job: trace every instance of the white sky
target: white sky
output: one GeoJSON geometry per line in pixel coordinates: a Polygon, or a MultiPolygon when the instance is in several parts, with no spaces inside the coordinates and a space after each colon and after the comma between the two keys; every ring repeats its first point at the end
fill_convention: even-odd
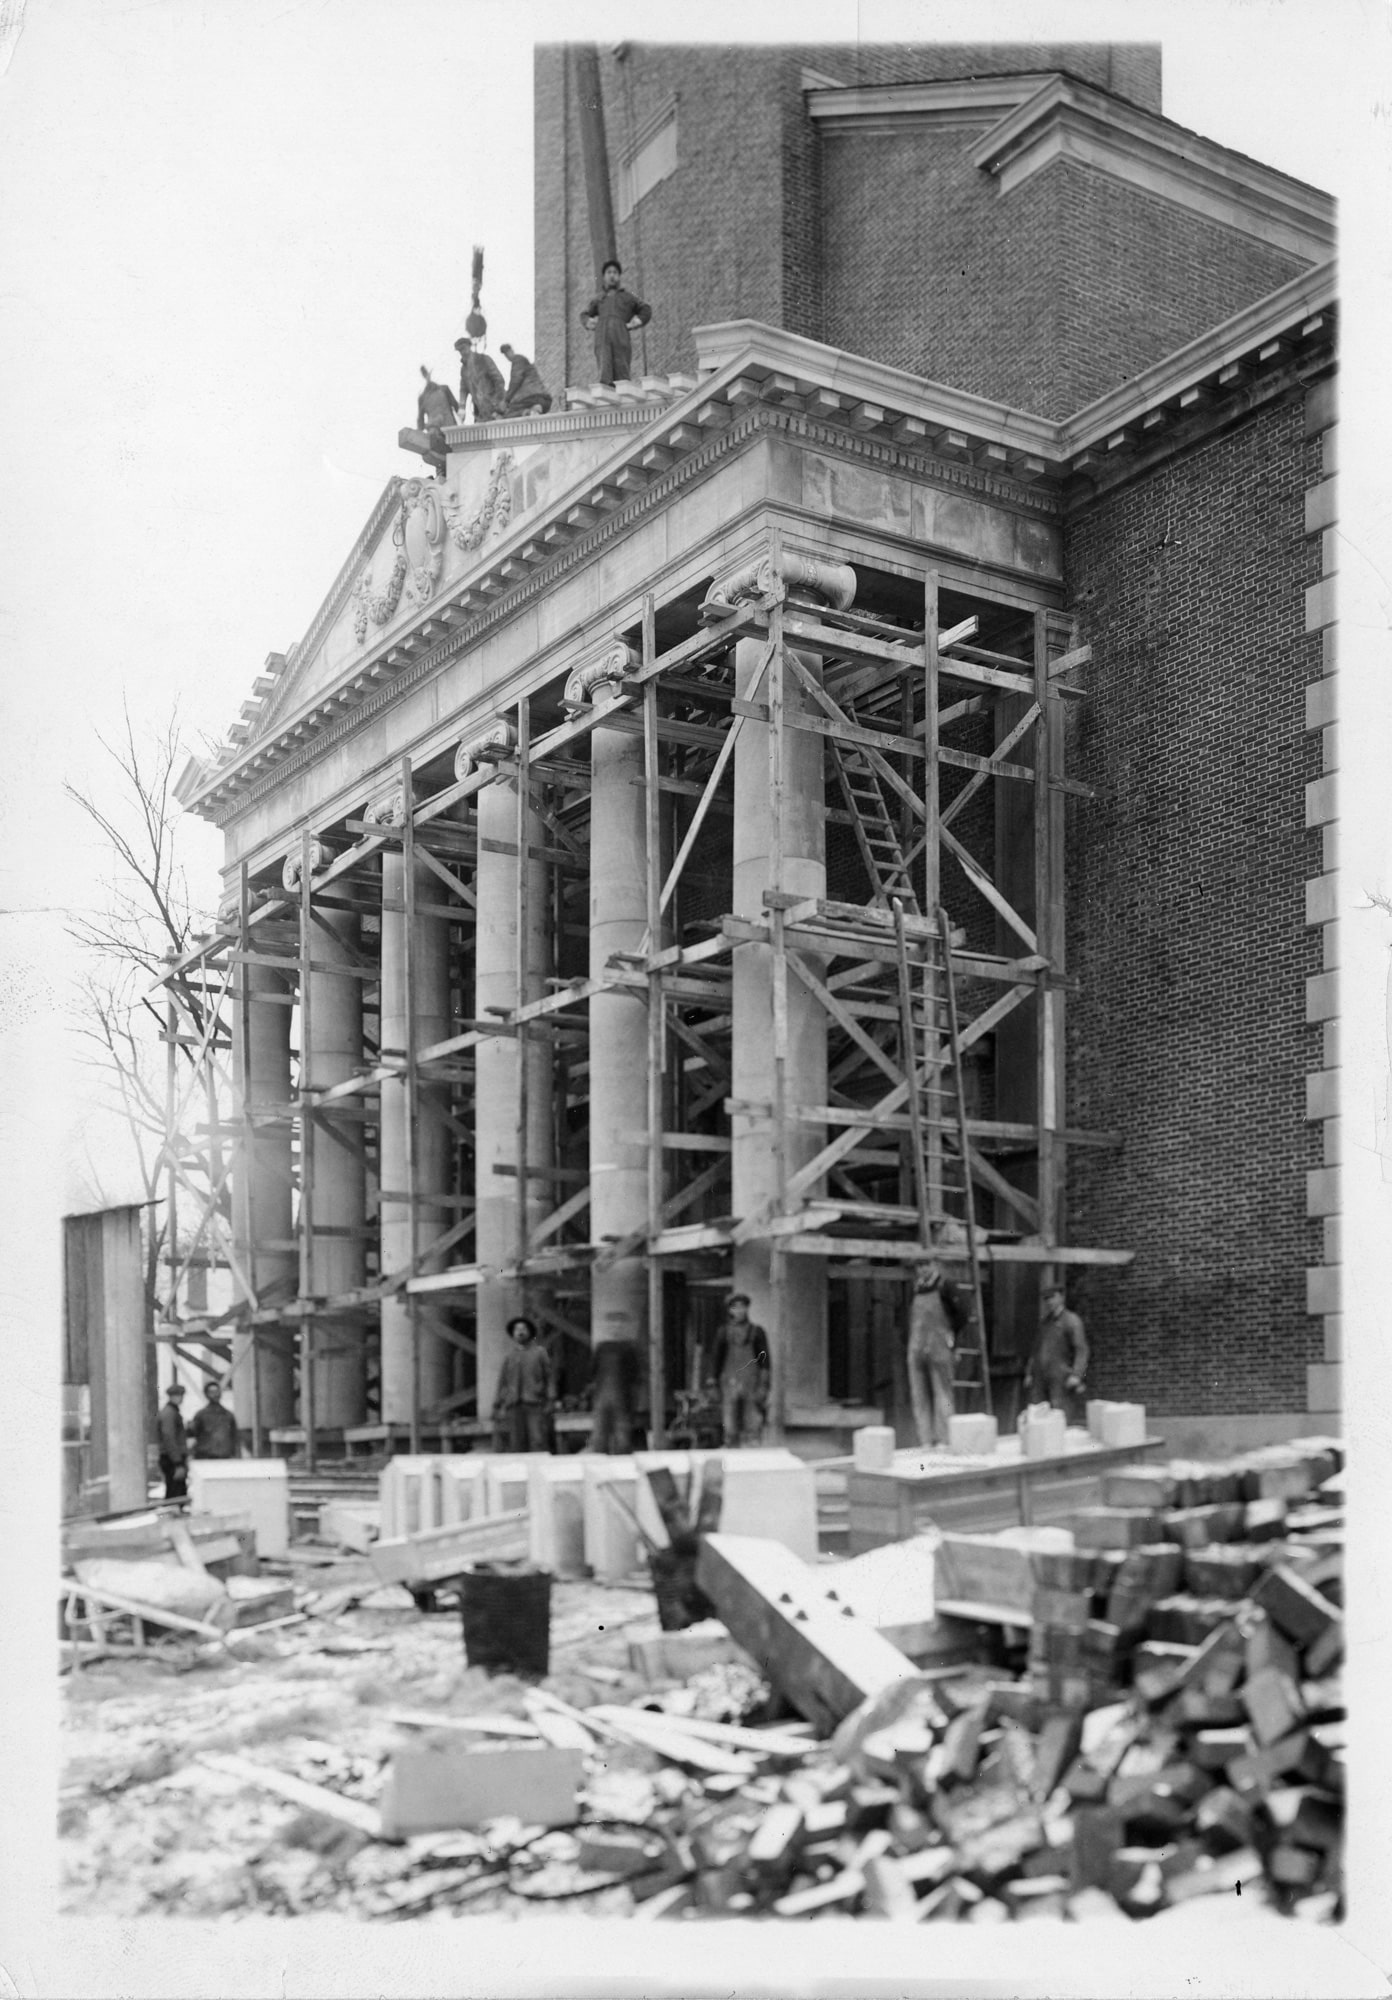
{"type": "MultiPolygon", "coordinates": [[[[1368,666],[1363,710],[1346,733],[1346,862],[1363,887],[1392,888],[1385,803],[1392,731],[1369,690],[1386,657],[1388,416],[1377,396],[1388,325],[1392,96],[1388,8],[1378,0],[1119,0],[1041,5],[972,0],[779,8],[758,0],[693,7],[489,4],[484,0],[31,0],[0,91],[0,643],[4,786],[0,806],[0,911],[0,953],[0,1108],[11,1147],[0,1209],[11,1236],[0,1296],[27,1335],[20,1400],[34,1415],[34,1490],[51,1495],[51,1342],[56,1322],[55,1216],[75,1199],[71,1131],[88,1093],[68,1068],[60,1017],[70,966],[58,911],[99,901],[104,856],[61,794],[61,780],[101,783],[92,732],[117,728],[123,693],[139,723],[161,724],[177,699],[190,737],[222,735],[270,650],[284,651],[305,629],[388,475],[413,469],[394,436],[412,418],[421,361],[446,372],[467,304],[470,244],[484,243],[490,339],[532,349],[531,51],[534,41],[565,38],[1094,39],[1163,40],[1165,110],[1174,120],[1341,196],[1348,279],[1344,367],[1359,425],[1344,424],[1347,635],[1368,666]]],[[[1392,925],[1345,926],[1348,980],[1369,1004],[1351,1010],[1347,1044],[1368,1079],[1350,1135],[1367,1154],[1386,1071],[1381,1002],[1392,925]]],[[[215,867],[217,838],[189,822],[190,864],[215,867]]],[[[1392,1433],[1384,1385],[1371,1386],[1381,1437],[1392,1433]]],[[[1378,1294],[1377,1336],[1392,1338],[1378,1294]]]]}

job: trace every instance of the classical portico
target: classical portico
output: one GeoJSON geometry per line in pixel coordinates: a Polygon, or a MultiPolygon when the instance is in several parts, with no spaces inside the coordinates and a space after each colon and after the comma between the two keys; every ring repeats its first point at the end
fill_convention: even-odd
{"type": "Polygon", "coordinates": [[[537,1317],[575,1384],[591,1343],[631,1340],[642,1350],[653,1409],[668,1402],[733,1283],[775,1338],[774,1432],[826,1423],[829,1400],[870,1407],[884,1378],[875,1331],[930,1245],[971,1240],[993,1272],[993,1362],[1009,1363],[1031,1317],[1040,1269],[1126,1260],[1125,1246],[1069,1244],[1062,1186],[1068,1122],[1064,1098],[1063,833],[1065,707],[1083,700],[1062,603],[1059,490],[1080,455],[1079,427],[1029,417],[745,321],[701,332],[702,376],[573,394],[564,413],[453,429],[443,479],[392,481],[306,640],[268,674],[228,749],[188,793],[228,834],[228,918],[244,896],[251,1133],[240,1185],[298,1248],[296,1301],[266,1308],[258,1293],[290,1270],[284,1249],[247,1259],[247,1340],[256,1339],[265,1424],[287,1418],[291,1322],[315,1357],[311,1420],[326,1437],[375,1421],[412,1432],[486,1421],[510,1315],[537,1317]],[[951,1066],[941,1057],[948,990],[960,1013],[951,1066]]]}

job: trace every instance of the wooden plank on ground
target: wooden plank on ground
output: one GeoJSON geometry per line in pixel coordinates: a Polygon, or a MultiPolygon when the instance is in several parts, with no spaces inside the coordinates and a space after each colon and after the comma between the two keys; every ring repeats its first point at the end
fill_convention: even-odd
{"type": "Polygon", "coordinates": [[[250,1759],[224,1753],[203,1752],[197,1760],[204,1766],[274,1793],[290,1802],[339,1821],[374,1839],[383,1838],[381,1814],[375,1808],[250,1759]]]}
{"type": "Polygon", "coordinates": [[[426,1584],[459,1574],[477,1560],[493,1561],[525,1558],[528,1552],[528,1513],[525,1508],[376,1543],[367,1558],[379,1583],[426,1584]]]}

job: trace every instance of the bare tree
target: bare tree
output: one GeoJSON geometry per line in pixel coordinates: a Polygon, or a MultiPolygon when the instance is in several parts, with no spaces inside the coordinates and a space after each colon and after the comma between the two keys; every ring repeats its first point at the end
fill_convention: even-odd
{"type": "MultiPolygon", "coordinates": [[[[167,1212],[161,1216],[155,1205],[172,1182],[181,1182],[193,1200],[209,1198],[201,1152],[192,1133],[168,1122],[169,1048],[164,1011],[150,989],[211,921],[191,894],[177,842],[174,786],[182,753],[177,707],[163,726],[140,736],[124,703],[122,730],[117,740],[97,739],[113,770],[113,783],[100,791],[66,784],[65,791],[110,847],[114,864],[100,909],[73,917],[69,933],[89,955],[90,967],[81,990],[78,1025],[107,1103],[119,1111],[128,1130],[146,1201],[146,1296],[152,1317],[160,1302],[160,1263],[168,1253],[171,1279],[176,1268],[167,1212]]],[[[183,981],[179,993],[196,1038],[202,1038],[208,1025],[205,998],[195,985],[183,981]]],[[[195,1048],[175,1044],[175,1059],[185,1073],[200,1061],[195,1048]]]]}

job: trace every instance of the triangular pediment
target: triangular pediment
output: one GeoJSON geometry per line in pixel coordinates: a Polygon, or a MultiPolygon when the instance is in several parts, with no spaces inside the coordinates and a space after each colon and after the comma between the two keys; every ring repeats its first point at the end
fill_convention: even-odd
{"type": "Polygon", "coordinates": [[[288,655],[272,655],[229,737],[239,753],[283,728],[361,666],[365,658],[421,623],[436,600],[443,602],[457,586],[487,568],[494,546],[533,516],[538,517],[613,453],[624,431],[640,429],[654,412],[639,408],[564,418],[548,426],[494,425],[451,432],[446,471],[390,480],[305,637],[288,655]]]}

